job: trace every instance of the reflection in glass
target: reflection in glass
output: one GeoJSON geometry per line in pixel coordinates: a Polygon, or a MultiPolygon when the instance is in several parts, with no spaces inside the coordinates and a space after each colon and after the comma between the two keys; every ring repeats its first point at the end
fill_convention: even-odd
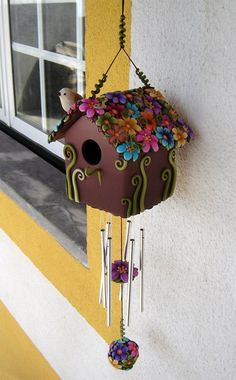
{"type": "Polygon", "coordinates": [[[76,3],[68,2],[63,3],[43,3],[43,19],[44,41],[44,49],[61,54],[68,56],[77,57],[76,32],[76,3]]]}
{"type": "Polygon", "coordinates": [[[66,87],[71,89],[76,92],[77,90],[77,73],[75,69],[70,68],[63,65],[57,64],[51,62],[45,61],[45,75],[46,97],[47,121],[47,127],[48,131],[52,130],[65,113],[66,112],[62,109],[58,95],[59,89],[66,87]]]}
{"type": "Polygon", "coordinates": [[[32,2],[25,4],[21,2],[11,1],[10,4],[10,15],[11,31],[12,41],[15,42],[35,47],[38,47],[37,19],[37,5],[32,2]]]}
{"type": "Polygon", "coordinates": [[[39,67],[39,62],[37,58],[33,57],[17,52],[13,52],[13,64],[14,86],[15,101],[16,113],[18,117],[32,125],[41,128],[41,109],[40,90],[39,67]]]}

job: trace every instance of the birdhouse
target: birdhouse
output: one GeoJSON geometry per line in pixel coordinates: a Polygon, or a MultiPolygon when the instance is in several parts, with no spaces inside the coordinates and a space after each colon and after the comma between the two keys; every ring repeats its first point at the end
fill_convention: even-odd
{"type": "Polygon", "coordinates": [[[191,129],[177,113],[160,92],[152,88],[143,87],[122,92],[110,92],[96,98],[80,99],[72,105],[63,119],[49,136],[49,142],[64,138],[65,142],[64,151],[66,170],[67,195],[72,201],[80,202],[125,218],[151,208],[172,195],[174,191],[177,173],[175,159],[175,149],[184,145],[194,136],[191,129]]]}

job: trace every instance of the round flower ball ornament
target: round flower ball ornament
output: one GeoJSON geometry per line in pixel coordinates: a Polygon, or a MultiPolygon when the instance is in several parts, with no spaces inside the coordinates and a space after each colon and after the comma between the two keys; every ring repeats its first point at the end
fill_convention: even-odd
{"type": "Polygon", "coordinates": [[[119,339],[113,341],[110,345],[108,354],[108,358],[110,362],[115,368],[123,370],[127,370],[132,369],[133,366],[137,360],[139,356],[139,348],[138,344],[133,341],[132,341],[126,337],[119,339]]]}

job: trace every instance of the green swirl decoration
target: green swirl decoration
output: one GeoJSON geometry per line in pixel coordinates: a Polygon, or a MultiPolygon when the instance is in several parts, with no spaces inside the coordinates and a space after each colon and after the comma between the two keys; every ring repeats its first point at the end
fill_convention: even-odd
{"type": "Polygon", "coordinates": [[[92,168],[85,168],[84,172],[86,177],[88,177],[94,174],[98,174],[97,175],[98,180],[100,187],[102,183],[102,170],[99,168],[94,169],[92,168]]]}
{"type": "Polygon", "coordinates": [[[176,152],[175,149],[172,149],[169,154],[169,161],[172,168],[172,179],[171,186],[170,190],[169,197],[173,195],[175,189],[176,183],[177,173],[177,169],[175,161],[176,152]]]}
{"type": "Polygon", "coordinates": [[[164,189],[163,195],[162,196],[162,200],[164,201],[169,197],[170,187],[172,175],[171,169],[169,169],[167,168],[162,171],[161,177],[164,183],[165,181],[166,183],[164,189]]]}
{"type": "Polygon", "coordinates": [[[78,203],[80,202],[79,192],[77,183],[76,178],[76,177],[81,181],[83,181],[85,179],[85,175],[82,169],[76,169],[73,171],[72,180],[74,195],[74,201],[78,203]]]}
{"type": "Polygon", "coordinates": [[[142,188],[140,198],[140,212],[143,212],[145,209],[145,198],[147,189],[148,179],[147,181],[147,176],[145,171],[145,167],[149,166],[151,162],[151,157],[147,155],[148,156],[144,156],[140,164],[140,168],[142,176],[142,183],[143,181],[142,188]]]}
{"type": "Polygon", "coordinates": [[[123,205],[127,205],[127,216],[125,217],[129,218],[131,215],[132,207],[132,203],[130,199],[128,198],[124,198],[121,200],[121,204],[123,205]]]}
{"type": "Polygon", "coordinates": [[[77,156],[75,148],[72,145],[66,144],[63,151],[64,155],[66,161],[69,161],[69,163],[66,168],[66,180],[67,190],[67,194],[70,200],[74,200],[74,196],[72,184],[72,177],[71,175],[72,169],[75,165],[77,160],[77,156]]]}
{"type": "Polygon", "coordinates": [[[137,214],[139,210],[138,209],[138,199],[140,191],[140,190],[142,183],[142,179],[141,175],[136,175],[134,176],[133,176],[131,181],[133,186],[137,187],[136,188],[133,196],[132,205],[132,215],[133,215],[137,214]]]}
{"type": "Polygon", "coordinates": [[[169,153],[169,162],[171,166],[171,169],[167,168],[162,171],[161,177],[164,182],[166,182],[163,193],[162,198],[163,201],[167,199],[169,197],[173,195],[175,189],[177,173],[175,161],[175,149],[172,149],[169,153]]]}
{"type": "Polygon", "coordinates": [[[119,159],[121,160],[116,160],[115,162],[115,166],[117,170],[122,171],[126,169],[128,164],[128,161],[127,161],[123,159],[119,159]]]}

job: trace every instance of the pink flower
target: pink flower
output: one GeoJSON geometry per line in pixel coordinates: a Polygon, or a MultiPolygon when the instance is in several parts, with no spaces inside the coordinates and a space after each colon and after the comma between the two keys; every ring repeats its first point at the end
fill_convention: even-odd
{"type": "Polygon", "coordinates": [[[159,150],[158,141],[157,137],[154,135],[152,135],[150,130],[148,129],[143,129],[138,133],[136,137],[136,141],[139,142],[143,143],[142,148],[143,152],[147,153],[148,152],[149,152],[151,148],[152,148],[154,152],[157,152],[159,150]]]}
{"type": "Polygon", "coordinates": [[[71,114],[78,109],[78,104],[76,103],[74,103],[67,112],[69,115],[71,114]]]}
{"type": "Polygon", "coordinates": [[[82,104],[80,104],[79,109],[80,111],[85,112],[86,112],[86,116],[89,118],[93,118],[93,117],[96,113],[100,115],[103,115],[105,111],[104,110],[102,104],[97,99],[93,99],[89,98],[90,99],[83,99],[81,100],[82,104]]]}
{"type": "Polygon", "coordinates": [[[138,357],[139,355],[139,349],[138,345],[134,342],[133,341],[129,341],[128,344],[128,348],[130,352],[131,350],[131,355],[134,357],[138,357]]]}

